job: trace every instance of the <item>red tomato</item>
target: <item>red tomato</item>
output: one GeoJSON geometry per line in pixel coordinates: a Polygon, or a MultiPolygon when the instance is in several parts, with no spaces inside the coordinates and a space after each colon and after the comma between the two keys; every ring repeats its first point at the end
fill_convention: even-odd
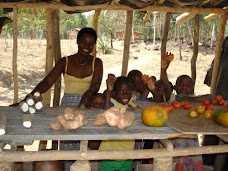
{"type": "Polygon", "coordinates": [[[204,100],[203,103],[205,105],[209,105],[210,104],[209,100],[204,100]]]}
{"type": "Polygon", "coordinates": [[[211,101],[211,105],[212,103],[213,105],[217,104],[217,100],[215,99],[211,99],[210,103],[211,101]]]}
{"type": "Polygon", "coordinates": [[[195,110],[191,110],[189,113],[189,117],[194,118],[198,117],[199,115],[197,111],[195,110]]]}
{"type": "Polygon", "coordinates": [[[190,109],[191,107],[192,106],[188,103],[186,104],[185,104],[182,106],[186,109],[190,109]]]}
{"type": "Polygon", "coordinates": [[[224,105],[224,100],[221,100],[219,101],[218,102],[219,105],[224,105]]]}
{"type": "Polygon", "coordinates": [[[199,105],[199,107],[198,105],[196,109],[199,114],[203,114],[205,111],[205,106],[201,105],[199,105]]]}
{"type": "Polygon", "coordinates": [[[212,119],[213,113],[213,111],[211,110],[206,110],[204,113],[204,117],[207,119],[212,119]]]}
{"type": "Polygon", "coordinates": [[[170,112],[174,110],[174,107],[171,105],[169,105],[167,106],[170,112]]]}
{"type": "Polygon", "coordinates": [[[222,96],[218,95],[217,95],[215,99],[218,101],[224,100],[222,98],[222,96]]]}
{"type": "Polygon", "coordinates": [[[167,106],[166,104],[162,104],[161,107],[163,107],[163,108],[167,106]]]}
{"type": "Polygon", "coordinates": [[[177,101],[173,101],[172,103],[173,107],[177,109],[181,108],[181,104],[177,101]]]}
{"type": "Polygon", "coordinates": [[[149,79],[149,75],[145,75],[145,73],[142,77],[142,81],[145,83],[147,83],[149,79]]]}
{"type": "Polygon", "coordinates": [[[214,108],[212,104],[210,104],[206,106],[206,110],[212,110],[213,112],[214,108]]]}
{"type": "Polygon", "coordinates": [[[183,105],[188,103],[188,101],[186,101],[184,100],[184,101],[179,102],[181,103],[181,106],[185,106],[183,105]]]}

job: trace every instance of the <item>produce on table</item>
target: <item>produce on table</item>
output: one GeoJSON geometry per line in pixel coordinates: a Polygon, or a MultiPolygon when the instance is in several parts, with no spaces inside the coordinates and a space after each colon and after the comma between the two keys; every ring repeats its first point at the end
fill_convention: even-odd
{"type": "Polygon", "coordinates": [[[218,105],[224,105],[224,100],[220,100],[219,102],[218,100],[218,105]]]}
{"type": "Polygon", "coordinates": [[[211,105],[212,103],[213,105],[217,104],[217,100],[215,99],[211,99],[210,103],[211,101],[211,105]]]}
{"type": "Polygon", "coordinates": [[[189,117],[194,118],[198,117],[199,115],[199,113],[195,110],[191,110],[189,113],[189,117]]]}
{"type": "Polygon", "coordinates": [[[132,112],[126,111],[127,107],[128,106],[123,106],[125,107],[119,108],[113,107],[107,110],[103,113],[97,114],[95,120],[93,124],[94,126],[98,126],[102,125],[107,124],[112,127],[116,127],[120,129],[124,129],[130,127],[134,122],[135,118],[135,114],[132,112]]]}
{"type": "Polygon", "coordinates": [[[222,96],[218,95],[217,95],[215,99],[218,101],[219,101],[223,100],[222,96]]]}
{"type": "Polygon", "coordinates": [[[200,114],[203,114],[205,112],[206,108],[204,105],[200,105],[196,107],[196,111],[200,114]]]}
{"type": "Polygon", "coordinates": [[[22,101],[19,105],[19,109],[24,113],[29,112],[31,114],[35,114],[36,112],[37,111],[42,110],[44,106],[42,101],[42,97],[40,93],[39,92],[35,92],[33,96],[31,95],[27,95],[30,97],[27,97],[25,101],[22,101]]]}
{"type": "Polygon", "coordinates": [[[209,100],[205,100],[204,99],[203,104],[207,106],[208,105],[210,104],[209,100]]]}
{"type": "Polygon", "coordinates": [[[143,124],[147,126],[154,127],[161,127],[165,125],[167,123],[168,117],[167,111],[162,107],[157,105],[155,105],[150,107],[149,107],[144,110],[143,111],[141,117],[143,124]]]}
{"type": "Polygon", "coordinates": [[[177,101],[173,101],[172,103],[173,107],[177,109],[181,108],[181,104],[177,101]]]}
{"type": "Polygon", "coordinates": [[[182,106],[186,109],[190,109],[191,107],[192,106],[188,103],[187,103],[182,106]]]}
{"type": "Polygon", "coordinates": [[[183,105],[188,103],[189,102],[185,100],[180,102],[181,106],[185,106],[183,105]]]}
{"type": "Polygon", "coordinates": [[[67,130],[70,130],[79,128],[88,124],[88,121],[86,117],[84,112],[80,111],[76,111],[74,112],[72,108],[68,107],[64,110],[64,114],[62,114],[56,117],[56,119],[49,123],[51,128],[55,130],[58,130],[62,127],[67,130]]]}
{"type": "Polygon", "coordinates": [[[174,110],[174,107],[172,105],[168,105],[164,104],[160,106],[162,107],[168,112],[170,112],[174,110]]]}
{"type": "Polygon", "coordinates": [[[206,110],[208,110],[208,109],[213,111],[214,109],[214,108],[212,104],[210,104],[206,106],[206,110]]]}
{"type": "Polygon", "coordinates": [[[217,124],[223,125],[227,127],[228,127],[228,109],[217,109],[217,110],[213,112],[213,121],[217,124]]]}
{"type": "Polygon", "coordinates": [[[205,118],[210,120],[211,118],[212,120],[213,115],[213,111],[208,109],[208,111],[207,109],[204,113],[204,116],[205,118]]]}

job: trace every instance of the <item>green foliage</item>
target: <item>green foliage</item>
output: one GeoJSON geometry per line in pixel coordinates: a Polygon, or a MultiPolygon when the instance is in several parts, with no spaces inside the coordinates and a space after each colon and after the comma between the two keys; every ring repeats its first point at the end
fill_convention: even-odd
{"type": "Polygon", "coordinates": [[[102,52],[104,54],[111,54],[112,52],[111,48],[109,46],[110,41],[108,40],[103,40],[102,38],[98,38],[98,42],[97,40],[98,46],[98,50],[102,52]]]}

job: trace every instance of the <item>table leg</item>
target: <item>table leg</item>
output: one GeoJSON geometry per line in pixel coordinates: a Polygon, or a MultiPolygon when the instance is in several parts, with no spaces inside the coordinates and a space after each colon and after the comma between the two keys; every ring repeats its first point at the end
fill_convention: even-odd
{"type": "Polygon", "coordinates": [[[153,171],[172,171],[173,159],[172,157],[165,157],[163,158],[154,158],[153,161],[153,171]]]}
{"type": "Polygon", "coordinates": [[[78,161],[80,160],[77,161],[70,166],[70,171],[91,171],[91,165],[89,161],[78,161]]]}
{"type": "MultiPolygon", "coordinates": [[[[15,162],[15,171],[23,171],[23,162],[15,162]]],[[[24,146],[17,146],[16,149],[16,151],[24,151],[24,146]]]]}

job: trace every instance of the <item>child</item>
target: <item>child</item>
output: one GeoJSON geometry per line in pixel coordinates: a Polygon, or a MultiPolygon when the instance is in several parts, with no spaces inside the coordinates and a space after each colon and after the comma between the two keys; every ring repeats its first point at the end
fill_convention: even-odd
{"type": "Polygon", "coordinates": [[[32,170],[37,171],[62,171],[63,169],[61,161],[35,161],[34,164],[34,169],[32,170]]]}
{"type": "MultiPolygon", "coordinates": [[[[136,107],[136,105],[135,104],[131,102],[132,98],[132,85],[130,81],[127,77],[121,76],[122,77],[118,77],[113,86],[114,79],[110,78],[106,81],[107,85],[107,89],[105,101],[105,109],[107,109],[111,107],[111,102],[115,107],[120,108],[129,104],[134,107],[136,107]],[[113,99],[111,96],[111,91],[113,91],[113,99]]],[[[100,145],[99,150],[133,150],[134,148],[135,141],[133,140],[103,140],[100,145]]],[[[112,171],[116,170],[123,171],[131,171],[132,167],[132,160],[105,160],[101,162],[101,165],[100,170],[103,171],[112,171]]]]}
{"type": "Polygon", "coordinates": [[[101,110],[102,106],[103,104],[104,106],[104,95],[100,93],[96,93],[92,98],[91,103],[91,107],[94,108],[100,108],[101,110]]]}

